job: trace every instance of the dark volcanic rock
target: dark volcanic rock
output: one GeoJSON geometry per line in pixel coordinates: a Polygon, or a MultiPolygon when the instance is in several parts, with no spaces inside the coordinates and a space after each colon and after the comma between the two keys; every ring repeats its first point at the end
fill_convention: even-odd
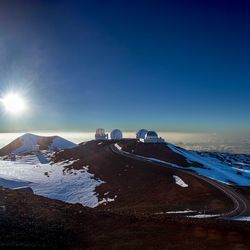
{"type": "Polygon", "coordinates": [[[18,188],[13,189],[19,192],[29,193],[33,194],[34,193],[32,188],[30,187],[22,187],[18,188]]]}
{"type": "Polygon", "coordinates": [[[250,245],[249,233],[250,233],[249,223],[230,221],[188,219],[177,217],[171,217],[160,215],[124,214],[114,213],[110,211],[90,209],[84,207],[79,204],[67,204],[63,202],[53,200],[28,193],[24,193],[6,189],[0,189],[1,204],[7,208],[0,215],[0,248],[3,249],[198,249],[249,249],[250,245]]]}

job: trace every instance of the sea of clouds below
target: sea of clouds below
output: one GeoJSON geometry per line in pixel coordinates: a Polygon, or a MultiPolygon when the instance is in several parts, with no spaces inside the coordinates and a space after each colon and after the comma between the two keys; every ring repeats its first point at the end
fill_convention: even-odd
{"type": "MultiPolygon", "coordinates": [[[[213,151],[235,153],[250,154],[250,136],[223,135],[219,135],[214,133],[190,133],[168,132],[159,132],[159,136],[160,136],[169,142],[187,149],[199,151],[213,151]]],[[[47,136],[58,135],[73,142],[78,143],[91,140],[94,138],[94,133],[88,132],[31,132],[43,136],[47,136]]],[[[1,148],[23,134],[24,133],[0,133],[0,148],[1,148]]],[[[135,138],[135,132],[124,132],[124,137],[129,138],[135,138]]]]}

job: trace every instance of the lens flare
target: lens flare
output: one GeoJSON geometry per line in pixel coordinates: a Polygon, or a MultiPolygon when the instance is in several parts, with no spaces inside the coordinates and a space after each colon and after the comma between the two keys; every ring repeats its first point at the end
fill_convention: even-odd
{"type": "Polygon", "coordinates": [[[19,94],[13,93],[9,94],[8,94],[1,99],[1,101],[3,105],[4,106],[6,111],[12,114],[13,114],[17,115],[22,113],[27,108],[26,103],[23,97],[22,98],[19,94]]]}

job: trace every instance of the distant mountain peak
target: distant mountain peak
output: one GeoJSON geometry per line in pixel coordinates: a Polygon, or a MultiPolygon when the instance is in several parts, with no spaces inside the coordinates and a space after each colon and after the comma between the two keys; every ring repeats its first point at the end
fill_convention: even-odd
{"type": "Polygon", "coordinates": [[[34,134],[30,133],[26,133],[16,139],[1,149],[0,150],[0,156],[11,154],[11,153],[16,154],[25,154],[33,151],[34,147],[34,146],[38,145],[41,150],[57,150],[76,147],[78,145],[74,143],[63,138],[59,136],[41,136],[34,134]]]}

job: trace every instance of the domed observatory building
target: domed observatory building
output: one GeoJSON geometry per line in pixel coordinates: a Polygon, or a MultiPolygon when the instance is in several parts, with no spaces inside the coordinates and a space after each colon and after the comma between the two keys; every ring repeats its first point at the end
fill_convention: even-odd
{"type": "Polygon", "coordinates": [[[97,128],[99,129],[96,129],[95,138],[95,140],[107,140],[108,138],[108,134],[105,134],[105,130],[101,128],[97,128]]]}
{"type": "Polygon", "coordinates": [[[111,139],[116,140],[121,140],[123,137],[122,131],[118,129],[114,129],[111,133],[111,135],[110,133],[111,139]]]}
{"type": "Polygon", "coordinates": [[[148,131],[144,137],[145,138],[140,139],[141,142],[146,143],[163,143],[165,142],[164,139],[163,140],[160,136],[159,138],[158,135],[155,131],[148,131]]]}
{"type": "Polygon", "coordinates": [[[147,134],[148,130],[144,129],[140,129],[136,134],[136,139],[140,139],[138,140],[143,139],[144,139],[145,135],[147,134]]]}

